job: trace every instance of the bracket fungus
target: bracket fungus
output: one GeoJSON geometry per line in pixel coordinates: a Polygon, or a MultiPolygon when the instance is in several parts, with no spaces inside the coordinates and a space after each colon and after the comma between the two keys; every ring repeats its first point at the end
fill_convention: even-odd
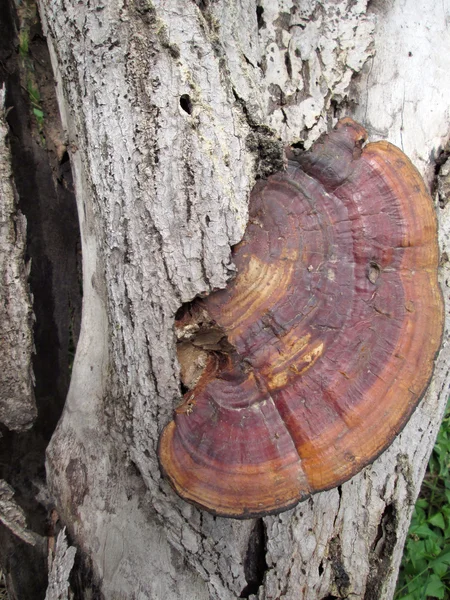
{"type": "Polygon", "coordinates": [[[341,120],[333,131],[287,165],[287,170],[258,182],[251,194],[249,222],[243,239],[232,251],[238,275],[227,287],[193,303],[178,321],[182,375],[189,390],[159,439],[159,456],[163,471],[179,496],[217,515],[238,518],[256,517],[287,510],[313,493],[330,489],[349,479],[386,449],[403,427],[429,384],[444,325],[442,298],[437,279],[438,254],[436,220],[432,201],[417,170],[400,150],[386,141],[364,144],[368,136],[362,126],[348,118],[341,120]]]}

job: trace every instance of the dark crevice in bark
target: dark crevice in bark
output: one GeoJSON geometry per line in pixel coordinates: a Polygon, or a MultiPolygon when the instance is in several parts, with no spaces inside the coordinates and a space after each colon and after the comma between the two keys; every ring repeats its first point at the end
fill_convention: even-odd
{"type": "Polygon", "coordinates": [[[432,184],[432,196],[434,197],[437,192],[438,195],[439,207],[444,210],[450,198],[450,170],[448,166],[448,160],[450,156],[450,142],[449,140],[441,150],[440,150],[435,158],[435,163],[434,176],[432,184]]]}
{"type": "Polygon", "coordinates": [[[251,130],[247,137],[246,141],[247,149],[256,155],[256,160],[255,169],[257,178],[265,178],[276,172],[284,170],[284,152],[283,145],[270,128],[264,125],[257,123],[247,107],[245,100],[241,98],[233,87],[233,94],[237,103],[241,108],[244,116],[251,130]]]}
{"type": "Polygon", "coordinates": [[[45,488],[45,450],[62,412],[70,380],[70,371],[79,332],[81,312],[81,254],[80,237],[69,156],[63,142],[57,107],[54,80],[47,47],[34,6],[29,0],[19,20],[14,0],[0,4],[0,85],[6,86],[6,105],[14,182],[18,195],[18,207],[27,219],[27,260],[31,261],[30,283],[36,320],[34,329],[35,353],[33,364],[38,417],[30,431],[19,434],[5,430],[0,442],[0,474],[16,491],[15,499],[25,511],[29,528],[42,537],[42,544],[28,547],[3,528],[0,532],[0,562],[8,576],[9,585],[16,600],[44,598],[47,581],[46,566],[46,542],[49,508],[35,498],[40,490],[45,488]],[[27,44],[19,41],[19,29],[23,40],[26,28],[27,44]]]}
{"type": "Polygon", "coordinates": [[[195,0],[195,2],[199,8],[202,13],[205,13],[209,8],[210,3],[209,0],[195,0]]]}
{"type": "Polygon", "coordinates": [[[181,382],[180,385],[180,390],[182,395],[184,395],[189,392],[189,388],[181,382]]]}
{"type": "Polygon", "coordinates": [[[286,51],[284,55],[284,60],[287,73],[289,78],[292,79],[293,72],[292,71],[292,65],[289,53],[289,51],[286,51]]]}
{"type": "Polygon", "coordinates": [[[328,548],[328,554],[331,565],[333,576],[334,586],[339,594],[338,598],[346,598],[350,591],[350,578],[344,566],[342,558],[342,550],[340,541],[337,537],[330,540],[328,548]]]}
{"type": "Polygon", "coordinates": [[[370,573],[365,593],[364,600],[378,600],[380,597],[380,591],[382,584],[386,579],[391,570],[392,563],[392,559],[397,541],[397,533],[398,524],[397,509],[394,502],[386,506],[380,520],[377,535],[371,547],[369,560],[370,562],[370,573]]]}
{"type": "Polygon", "coordinates": [[[85,554],[77,552],[74,564],[69,581],[73,595],[73,600],[85,600],[89,597],[89,600],[104,600],[104,596],[100,590],[100,583],[94,575],[93,569],[90,561],[85,554]]]}
{"type": "Polygon", "coordinates": [[[339,101],[335,99],[331,99],[330,102],[330,107],[329,112],[330,116],[334,119],[340,119],[342,115],[343,111],[343,104],[345,109],[347,103],[343,102],[339,102],[339,101]]]}
{"type": "Polygon", "coordinates": [[[247,584],[240,594],[240,598],[248,598],[252,595],[257,594],[259,588],[263,583],[268,567],[266,560],[267,544],[267,536],[265,526],[263,519],[257,519],[250,535],[247,551],[244,561],[244,572],[247,584]]]}
{"type": "Polygon", "coordinates": [[[256,8],[257,21],[258,29],[263,29],[266,25],[266,24],[263,18],[264,9],[262,6],[258,5],[256,8]]]}

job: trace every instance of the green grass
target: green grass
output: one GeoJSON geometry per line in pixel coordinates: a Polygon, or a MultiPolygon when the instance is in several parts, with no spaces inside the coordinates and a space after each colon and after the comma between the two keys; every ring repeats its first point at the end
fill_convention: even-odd
{"type": "Polygon", "coordinates": [[[450,404],[449,402],[435,445],[414,511],[406,543],[395,596],[394,600],[423,600],[434,598],[445,600],[450,600],[450,433],[450,404]]]}
{"type": "Polygon", "coordinates": [[[34,60],[30,51],[30,28],[38,21],[36,3],[32,0],[25,0],[18,9],[17,8],[20,22],[20,27],[18,37],[18,48],[24,73],[24,77],[33,116],[37,125],[37,129],[42,142],[45,144],[45,140],[43,135],[44,113],[41,102],[41,97],[38,86],[35,71],[34,60]]]}
{"type": "Polygon", "coordinates": [[[19,53],[21,57],[21,58],[25,59],[28,55],[29,51],[29,36],[28,29],[21,29],[19,33],[19,53]]]}
{"type": "Polygon", "coordinates": [[[42,132],[43,125],[44,119],[44,113],[41,106],[41,98],[39,90],[30,77],[27,84],[27,89],[33,113],[36,119],[38,126],[39,132],[42,132]]]}

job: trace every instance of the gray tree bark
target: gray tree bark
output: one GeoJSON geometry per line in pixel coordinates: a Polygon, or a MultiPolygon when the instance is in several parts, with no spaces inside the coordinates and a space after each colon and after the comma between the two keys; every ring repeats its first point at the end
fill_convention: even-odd
{"type": "MultiPolygon", "coordinates": [[[[232,0],[146,0],[80,3],[73,0],[38,0],[52,58],[60,106],[75,180],[83,253],[83,306],[82,327],[64,413],[48,450],[48,484],[74,543],[89,560],[95,581],[105,598],[224,599],[244,597],[264,599],[391,598],[410,517],[445,405],[450,380],[448,343],[446,335],[430,388],[404,431],[380,458],[343,486],[317,495],[282,515],[241,522],[216,518],[180,500],[161,477],[156,452],[158,436],[180,398],[179,369],[175,352],[174,315],[182,303],[226,285],[233,272],[229,248],[240,240],[246,225],[248,196],[256,177],[281,168],[283,144],[301,143],[307,147],[341,115],[352,115],[365,125],[373,139],[386,138],[402,147],[431,184],[434,160],[449,134],[447,99],[450,86],[450,58],[440,51],[448,33],[449,3],[411,0],[373,1],[232,0]]],[[[442,250],[449,252],[449,205],[438,207],[442,250]]],[[[440,276],[448,311],[449,266],[443,259],[440,276]]]]}
{"type": "Polygon", "coordinates": [[[2,351],[0,355],[0,422],[11,430],[24,431],[31,427],[37,415],[33,386],[34,381],[31,360],[33,349],[32,323],[34,318],[28,283],[29,269],[25,262],[26,228],[26,219],[17,207],[17,196],[12,178],[11,157],[7,137],[8,129],[5,122],[4,109],[5,90],[0,87],[0,282],[0,338],[2,342],[2,351]]]}

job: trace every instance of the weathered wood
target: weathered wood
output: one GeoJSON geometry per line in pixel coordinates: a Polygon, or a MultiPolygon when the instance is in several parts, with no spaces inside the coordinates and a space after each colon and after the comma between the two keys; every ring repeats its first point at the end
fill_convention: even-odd
{"type": "Polygon", "coordinates": [[[0,91],[0,277],[0,338],[1,342],[0,361],[0,422],[12,430],[23,431],[31,427],[37,415],[33,386],[34,380],[31,360],[34,349],[32,328],[34,318],[28,284],[29,267],[25,260],[26,230],[26,219],[17,206],[17,199],[12,177],[10,148],[7,141],[8,131],[4,113],[5,91],[3,87],[0,91]]]}
{"type": "Polygon", "coordinates": [[[28,544],[34,545],[36,542],[36,538],[34,537],[32,532],[27,529],[26,518],[24,512],[14,499],[14,489],[4,481],[0,479],[0,522],[4,525],[15,535],[28,544]]]}
{"type": "MultiPolygon", "coordinates": [[[[4,89],[7,130],[8,162],[0,167],[8,172],[7,186],[14,189],[14,202],[22,215],[21,222],[26,224],[26,234],[19,226],[17,240],[13,234],[10,256],[21,251],[26,258],[26,266],[22,266],[23,276],[33,307],[33,318],[27,325],[26,318],[19,319],[21,327],[29,327],[34,376],[30,388],[37,407],[37,417],[28,431],[8,429],[1,424],[0,455],[0,476],[15,492],[11,502],[20,506],[36,544],[30,545],[11,532],[7,516],[0,524],[0,562],[5,575],[9,597],[16,600],[44,597],[47,584],[47,513],[53,502],[45,492],[45,449],[62,411],[70,380],[69,366],[79,329],[78,316],[81,312],[81,288],[77,273],[79,235],[75,198],[71,187],[70,164],[60,132],[53,73],[49,60],[47,44],[40,29],[36,6],[31,2],[19,3],[7,0],[0,4],[0,84],[4,89]]],[[[2,369],[0,381],[2,398],[8,394],[8,385],[12,384],[13,394],[26,401],[26,396],[19,384],[19,375],[24,361],[15,360],[15,354],[27,353],[26,343],[15,339],[12,331],[6,339],[2,331],[0,362],[2,369]],[[17,379],[11,384],[3,367],[9,361],[17,379]],[[7,342],[13,342],[12,349],[8,348],[7,342]]],[[[22,300],[19,293],[13,293],[7,304],[2,288],[0,292],[2,309],[1,316],[22,300]]],[[[1,232],[14,232],[14,223],[2,223],[1,232]]],[[[6,265],[12,271],[17,267],[11,262],[6,265]]],[[[3,319],[0,328],[6,325],[3,319]]]]}
{"type": "MultiPolygon", "coordinates": [[[[239,597],[320,599],[328,595],[351,598],[391,598],[409,519],[443,410],[449,382],[449,347],[444,344],[428,394],[401,435],[375,463],[338,489],[319,494],[283,515],[245,522],[215,518],[179,500],[161,477],[155,451],[158,437],[180,395],[173,326],[175,312],[182,303],[224,285],[233,272],[228,248],[242,237],[246,222],[248,195],[256,175],[280,169],[282,143],[310,143],[335,120],[335,113],[351,113],[373,129],[386,112],[394,116],[389,129],[377,128],[394,143],[410,127],[414,133],[403,143],[406,154],[427,158],[418,165],[424,173],[447,131],[446,117],[424,109],[418,98],[427,97],[427,87],[407,88],[409,28],[421,28],[416,40],[428,62],[420,68],[436,81],[428,103],[443,102],[450,87],[448,63],[444,70],[435,37],[442,34],[441,15],[425,2],[415,10],[413,0],[375,3],[341,1],[296,3],[290,1],[190,2],[179,0],[98,3],[95,7],[69,0],[39,0],[58,84],[61,111],[71,150],[83,244],[83,322],[65,411],[48,452],[49,484],[75,543],[88,555],[105,597],[208,598],[226,599],[239,597]],[[352,93],[359,106],[346,102],[352,77],[375,51],[366,73],[355,82],[352,93]],[[428,7],[426,22],[414,12],[428,7]],[[372,100],[372,89],[383,101],[372,100]]],[[[441,210],[442,246],[448,246],[450,217],[441,210]]],[[[446,285],[448,264],[442,266],[441,281],[446,285]]]]}
{"type": "Polygon", "coordinates": [[[68,545],[66,534],[65,527],[58,535],[54,551],[54,557],[52,554],[51,563],[49,566],[49,583],[46,595],[46,600],[69,600],[69,577],[75,560],[76,548],[68,545]]]}

